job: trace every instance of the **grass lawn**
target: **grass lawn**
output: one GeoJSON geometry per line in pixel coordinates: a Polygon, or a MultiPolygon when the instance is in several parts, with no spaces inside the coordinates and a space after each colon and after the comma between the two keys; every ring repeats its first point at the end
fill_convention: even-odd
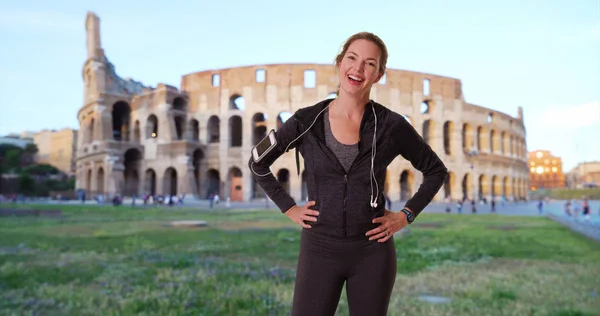
{"type": "MultiPolygon", "coordinates": [[[[276,211],[197,210],[173,208],[133,209],[127,206],[115,207],[57,206],[63,210],[63,218],[0,218],[0,314],[95,315],[288,315],[291,304],[300,228],[276,211]],[[164,226],[167,221],[183,219],[207,220],[207,228],[176,228],[164,226]]],[[[487,215],[428,214],[424,212],[406,235],[396,237],[398,272],[389,315],[600,315],[600,244],[575,234],[546,218],[487,215]],[[451,303],[437,304],[418,300],[421,294],[452,298],[451,303]]],[[[348,315],[347,303],[343,294],[337,315],[348,315]]]]}

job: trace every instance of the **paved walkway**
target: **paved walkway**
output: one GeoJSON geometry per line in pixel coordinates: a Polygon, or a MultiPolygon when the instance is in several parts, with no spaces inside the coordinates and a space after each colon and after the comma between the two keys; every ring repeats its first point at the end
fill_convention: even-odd
{"type": "Polygon", "coordinates": [[[566,216],[562,216],[551,214],[549,214],[548,217],[561,224],[569,228],[573,231],[581,234],[585,236],[598,242],[600,242],[600,224],[597,222],[588,222],[581,220],[578,221],[573,219],[566,216]]]}

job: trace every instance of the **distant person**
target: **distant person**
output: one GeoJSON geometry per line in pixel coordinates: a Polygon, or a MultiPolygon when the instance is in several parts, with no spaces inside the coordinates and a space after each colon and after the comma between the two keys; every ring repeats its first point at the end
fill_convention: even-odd
{"type": "Polygon", "coordinates": [[[475,199],[472,199],[471,202],[472,209],[472,213],[476,213],[477,212],[476,207],[476,203],[475,199]]]}
{"type": "Polygon", "coordinates": [[[495,198],[492,198],[491,201],[491,212],[494,213],[495,213],[496,209],[495,210],[496,202],[495,198]]]}
{"type": "Polygon", "coordinates": [[[569,217],[573,216],[572,215],[572,207],[570,199],[565,202],[564,208],[565,214],[569,217]]]}
{"type": "Polygon", "coordinates": [[[591,213],[588,201],[587,199],[584,199],[583,204],[583,210],[582,214],[584,217],[585,221],[590,221],[591,213]]]}
{"type": "Polygon", "coordinates": [[[302,227],[299,256],[291,316],[305,315],[310,316],[334,315],[345,283],[350,315],[386,316],[396,277],[397,261],[393,235],[415,219],[439,191],[448,177],[448,170],[442,161],[408,121],[400,114],[370,99],[371,87],[384,76],[388,56],[386,47],[382,40],[374,34],[363,32],[350,36],[335,62],[340,84],[337,98],[323,100],[314,105],[297,110],[275,133],[277,145],[258,161],[250,158],[248,165],[254,177],[278,208],[294,222],[302,227]],[[422,184],[400,212],[386,211],[383,193],[387,166],[398,156],[402,156],[424,175],[422,184]],[[272,174],[270,167],[284,152],[295,149],[303,155],[309,201],[300,207],[272,174]]]}
{"type": "Polygon", "coordinates": [[[537,207],[538,209],[538,213],[541,214],[542,214],[543,210],[543,200],[541,197],[538,201],[537,207]]]}

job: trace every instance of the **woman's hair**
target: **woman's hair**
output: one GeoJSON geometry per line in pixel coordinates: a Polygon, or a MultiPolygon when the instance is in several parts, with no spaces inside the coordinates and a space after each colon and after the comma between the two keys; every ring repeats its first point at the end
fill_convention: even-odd
{"type": "MultiPolygon", "coordinates": [[[[362,39],[367,40],[373,43],[379,47],[381,54],[380,58],[379,71],[380,75],[383,75],[386,69],[388,54],[387,48],[385,44],[381,38],[374,34],[369,32],[359,32],[349,37],[344,44],[341,52],[336,56],[335,61],[335,65],[339,65],[347,52],[348,48],[354,41],[362,39]]],[[[339,86],[336,93],[339,94],[339,86]]]]}

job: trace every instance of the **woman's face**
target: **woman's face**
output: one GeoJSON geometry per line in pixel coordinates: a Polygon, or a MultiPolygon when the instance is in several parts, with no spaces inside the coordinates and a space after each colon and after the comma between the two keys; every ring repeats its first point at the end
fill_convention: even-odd
{"type": "Polygon", "coordinates": [[[381,52],[378,46],[370,41],[362,39],[353,41],[338,66],[340,85],[340,89],[351,95],[361,96],[369,93],[371,86],[375,83],[379,81],[381,77],[379,69],[381,52]]]}

